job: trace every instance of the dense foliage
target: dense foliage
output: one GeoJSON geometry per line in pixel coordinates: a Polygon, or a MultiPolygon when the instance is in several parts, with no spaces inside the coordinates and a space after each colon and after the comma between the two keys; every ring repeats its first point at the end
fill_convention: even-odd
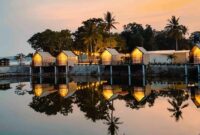
{"type": "Polygon", "coordinates": [[[62,50],[73,50],[71,51],[77,50],[81,51],[86,52],[90,55],[94,52],[101,52],[108,47],[115,48],[120,51],[126,52],[130,52],[137,46],[141,46],[148,50],[159,50],[180,49],[178,50],[185,49],[190,49],[193,44],[200,42],[200,32],[198,31],[192,33],[188,39],[184,36],[187,34],[187,27],[183,25],[179,24],[179,19],[174,16],[171,17],[163,30],[159,31],[156,30],[151,27],[152,26],[147,24],[145,27],[135,22],[124,25],[123,31],[119,33],[114,33],[110,31],[113,29],[117,29],[115,25],[119,22],[116,22],[115,18],[112,13],[108,12],[104,15],[104,19],[100,18],[92,18],[82,22],[82,25],[72,34],[69,29],[58,31],[53,31],[48,29],[42,32],[34,34],[28,41],[32,48],[36,50],[41,50],[49,52],[53,55],[57,54],[62,50]]]}

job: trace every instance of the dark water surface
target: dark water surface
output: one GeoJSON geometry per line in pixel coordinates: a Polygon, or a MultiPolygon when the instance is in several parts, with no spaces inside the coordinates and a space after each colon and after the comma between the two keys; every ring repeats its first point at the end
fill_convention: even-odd
{"type": "Polygon", "coordinates": [[[116,78],[77,77],[62,77],[50,78],[22,78],[0,79],[0,135],[57,135],[105,135],[109,134],[128,135],[185,135],[200,135],[200,105],[200,89],[198,86],[198,81],[191,81],[183,79],[152,79],[146,80],[138,78],[130,78],[126,77],[116,78]]]}

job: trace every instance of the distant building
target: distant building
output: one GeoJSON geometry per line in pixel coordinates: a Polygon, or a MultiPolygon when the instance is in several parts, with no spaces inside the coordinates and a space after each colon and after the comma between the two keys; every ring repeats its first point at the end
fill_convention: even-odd
{"type": "Polygon", "coordinates": [[[50,53],[46,52],[39,52],[41,51],[37,52],[33,55],[32,62],[32,66],[37,67],[42,66],[46,66],[53,65],[55,63],[55,59],[50,53]]]}
{"type": "Polygon", "coordinates": [[[0,58],[0,66],[9,66],[10,64],[10,60],[6,58],[2,58],[1,60],[0,58]]]}
{"type": "Polygon", "coordinates": [[[122,58],[122,54],[119,53],[116,49],[106,48],[106,49],[101,55],[102,66],[103,65],[115,65],[120,64],[122,59],[120,58],[122,58]]]}
{"type": "Polygon", "coordinates": [[[165,50],[151,51],[147,51],[142,47],[137,47],[132,51],[131,55],[132,63],[135,64],[149,64],[162,63],[162,64],[166,63],[179,64],[183,64],[188,62],[189,60],[189,50],[182,50],[178,51],[172,50],[165,50]]]}
{"type": "Polygon", "coordinates": [[[56,64],[59,66],[73,66],[78,63],[78,57],[71,51],[61,51],[63,52],[59,53],[56,59],[56,64]]]}
{"type": "Polygon", "coordinates": [[[200,64],[200,45],[199,44],[195,44],[197,45],[194,45],[192,49],[190,51],[190,62],[196,64],[200,64]]]}
{"type": "Polygon", "coordinates": [[[7,90],[11,88],[10,85],[10,83],[0,83],[0,90],[7,90]]]}

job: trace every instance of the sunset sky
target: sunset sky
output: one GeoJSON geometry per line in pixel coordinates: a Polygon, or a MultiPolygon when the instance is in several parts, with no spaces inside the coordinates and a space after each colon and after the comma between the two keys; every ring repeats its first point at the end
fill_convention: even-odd
{"type": "Polygon", "coordinates": [[[26,54],[33,51],[27,41],[33,34],[39,32],[43,31],[48,28],[53,30],[70,29],[73,33],[79,25],[80,26],[82,21],[86,20],[93,17],[102,17],[106,11],[111,11],[115,15],[116,19],[119,23],[117,26],[117,31],[119,32],[123,30],[123,25],[132,22],[136,22],[144,25],[149,23],[154,28],[158,30],[163,29],[166,24],[168,19],[173,15],[180,17],[180,22],[188,27],[190,33],[200,29],[200,0],[0,0],[0,57],[5,56],[10,56],[22,52],[26,54]]]}

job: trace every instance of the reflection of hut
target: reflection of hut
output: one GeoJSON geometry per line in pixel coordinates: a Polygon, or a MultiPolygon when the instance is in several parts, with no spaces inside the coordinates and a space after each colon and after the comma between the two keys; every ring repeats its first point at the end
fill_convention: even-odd
{"type": "Polygon", "coordinates": [[[10,60],[5,58],[1,58],[3,59],[0,59],[0,66],[9,66],[10,62],[10,60]]]}
{"type": "Polygon", "coordinates": [[[144,89],[141,87],[135,87],[133,93],[132,94],[135,99],[139,102],[145,97],[144,89]]]}
{"type": "Polygon", "coordinates": [[[191,94],[192,101],[193,101],[197,108],[200,108],[200,90],[199,89],[195,89],[194,93],[191,94]]]}
{"type": "Polygon", "coordinates": [[[4,84],[0,84],[0,90],[7,90],[11,88],[10,85],[10,83],[2,83],[4,84]]]}
{"type": "Polygon", "coordinates": [[[72,96],[75,92],[77,88],[77,83],[73,82],[71,82],[67,84],[60,84],[59,87],[59,93],[61,97],[65,97],[66,98],[72,96]]]}
{"type": "Polygon", "coordinates": [[[46,66],[53,65],[55,61],[55,59],[50,53],[46,52],[36,52],[33,56],[32,61],[32,65],[36,67],[39,66],[46,66]]]}
{"type": "Polygon", "coordinates": [[[195,64],[200,64],[200,49],[199,45],[196,45],[191,49],[190,54],[190,61],[195,64]]]}
{"type": "Polygon", "coordinates": [[[78,58],[73,52],[69,51],[62,51],[62,52],[58,54],[57,59],[57,65],[62,66],[67,66],[65,65],[70,66],[75,66],[73,65],[78,63],[78,58]]]}
{"type": "Polygon", "coordinates": [[[134,90],[132,92],[132,96],[139,102],[140,102],[146,98],[147,96],[151,94],[151,90],[150,85],[146,85],[145,87],[134,87],[134,90]]]}
{"type": "Polygon", "coordinates": [[[47,84],[34,84],[33,87],[33,91],[35,95],[35,96],[39,97],[43,97],[55,92],[56,90],[55,91],[54,86],[47,84]]]}
{"type": "Polygon", "coordinates": [[[103,85],[103,90],[102,94],[105,98],[107,100],[112,100],[119,96],[119,95],[124,96],[128,94],[128,92],[127,91],[123,91],[122,88],[116,85],[117,86],[106,85],[104,87],[103,85]]]}
{"type": "Polygon", "coordinates": [[[107,48],[101,55],[102,64],[105,65],[109,65],[114,64],[115,65],[120,63],[121,61],[121,55],[117,50],[109,48],[107,48]]]}

